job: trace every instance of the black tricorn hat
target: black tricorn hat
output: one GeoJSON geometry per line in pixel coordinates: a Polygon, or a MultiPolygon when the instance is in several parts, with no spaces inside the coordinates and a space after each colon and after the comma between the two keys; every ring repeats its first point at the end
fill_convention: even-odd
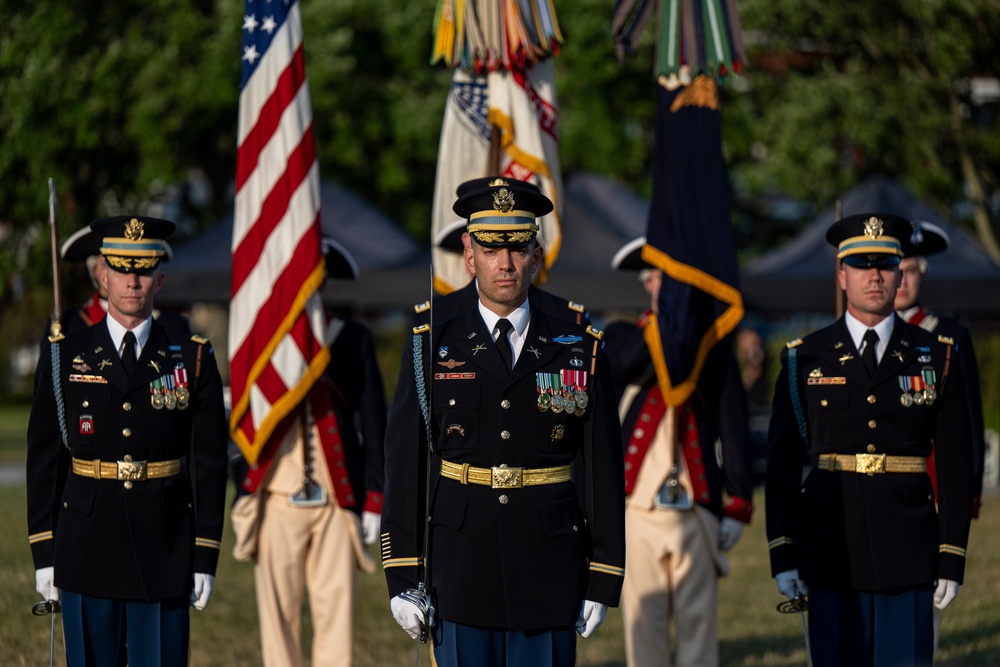
{"type": "Polygon", "coordinates": [[[122,273],[146,273],[156,268],[167,253],[164,239],[175,231],[177,225],[170,221],[142,216],[114,216],[93,221],[90,225],[91,229],[101,240],[99,251],[105,258],[108,268],[122,273]]]}
{"type": "Polygon", "coordinates": [[[631,271],[639,271],[655,267],[642,258],[642,249],[646,244],[646,237],[642,236],[628,242],[617,251],[611,261],[611,267],[616,270],[631,271]]]}
{"type": "Polygon", "coordinates": [[[869,268],[873,267],[886,268],[897,266],[903,254],[902,245],[903,240],[909,239],[912,233],[912,224],[906,219],[897,215],[881,213],[867,213],[848,216],[833,223],[826,233],[826,240],[838,250],[837,258],[847,265],[857,268],[869,268]]]}
{"type": "Polygon", "coordinates": [[[909,257],[923,256],[945,251],[949,247],[950,238],[947,232],[938,225],[930,222],[916,220],[912,222],[913,228],[913,234],[907,239],[903,240],[902,245],[904,256],[909,257]]]}
{"type": "Polygon", "coordinates": [[[359,276],[360,272],[356,262],[353,257],[345,247],[331,237],[324,234],[322,240],[322,247],[325,260],[327,278],[335,279],[354,280],[359,276]]]}
{"type": "Polygon", "coordinates": [[[553,203],[533,184],[515,179],[496,177],[487,177],[464,182],[457,189],[458,198],[453,207],[455,213],[468,221],[466,228],[475,242],[482,246],[526,245],[533,240],[538,229],[536,219],[553,211],[553,203]]]}

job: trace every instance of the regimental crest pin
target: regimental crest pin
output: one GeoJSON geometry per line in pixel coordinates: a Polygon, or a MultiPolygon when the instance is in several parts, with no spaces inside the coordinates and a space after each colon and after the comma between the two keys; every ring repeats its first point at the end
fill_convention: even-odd
{"type": "Polygon", "coordinates": [[[439,358],[444,359],[448,356],[448,347],[446,346],[441,346],[439,349],[438,354],[439,358]]]}

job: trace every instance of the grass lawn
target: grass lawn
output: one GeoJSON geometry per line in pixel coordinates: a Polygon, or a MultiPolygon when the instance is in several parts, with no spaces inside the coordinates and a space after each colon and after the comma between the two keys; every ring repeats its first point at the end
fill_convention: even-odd
{"type": "MultiPolygon", "coordinates": [[[[732,573],[721,582],[719,616],[722,664],[727,666],[770,667],[807,664],[799,616],[781,615],[774,608],[781,599],[769,575],[762,510],[731,554],[732,573]]],[[[1000,494],[987,495],[981,518],[973,524],[965,583],[956,602],[945,612],[937,664],[946,667],[1000,666],[1000,527],[1000,494]]],[[[49,621],[29,614],[37,598],[26,535],[24,487],[0,485],[0,597],[0,663],[4,665],[39,665],[48,663],[49,621]]],[[[204,613],[192,611],[191,667],[260,666],[257,623],[251,565],[231,559],[232,534],[227,526],[213,599],[204,613]]],[[[354,664],[358,667],[414,664],[414,643],[397,627],[389,612],[384,579],[380,573],[361,576],[358,590],[354,664]]],[[[590,640],[579,640],[579,664],[594,667],[625,667],[620,613],[614,608],[599,631],[590,640]]],[[[0,462],[23,462],[23,410],[12,418],[8,411],[0,409],[0,462]],[[15,433],[14,440],[2,441],[8,433],[15,433]]],[[[57,626],[56,665],[63,665],[61,631],[57,626]]],[[[420,647],[420,665],[430,665],[426,647],[420,647]]],[[[304,644],[308,646],[310,629],[307,617],[304,623],[304,644]]],[[[758,508],[763,506],[763,496],[757,495],[758,508]]]]}

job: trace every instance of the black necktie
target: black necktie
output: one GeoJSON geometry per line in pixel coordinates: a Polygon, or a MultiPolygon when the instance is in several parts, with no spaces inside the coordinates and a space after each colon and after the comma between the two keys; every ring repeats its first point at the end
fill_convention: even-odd
{"type": "Polygon", "coordinates": [[[497,327],[499,334],[496,340],[497,347],[504,361],[508,371],[512,371],[513,359],[512,349],[507,335],[513,328],[512,324],[509,320],[501,318],[497,323],[497,327]]]}
{"type": "Polygon", "coordinates": [[[136,337],[132,331],[127,331],[124,336],[123,341],[122,362],[126,374],[130,376],[135,366],[136,356],[136,337]]]}
{"type": "Polygon", "coordinates": [[[862,353],[862,360],[870,378],[874,376],[877,364],[877,359],[875,347],[879,339],[875,329],[868,329],[864,335],[865,348],[862,353]]]}

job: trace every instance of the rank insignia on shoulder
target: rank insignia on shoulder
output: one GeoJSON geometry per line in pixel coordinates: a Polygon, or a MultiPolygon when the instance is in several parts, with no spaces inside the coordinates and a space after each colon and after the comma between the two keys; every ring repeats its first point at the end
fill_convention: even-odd
{"type": "Polygon", "coordinates": [[[428,311],[431,307],[431,302],[428,300],[421,303],[414,305],[414,312],[418,314],[428,311]]]}
{"type": "Polygon", "coordinates": [[[580,342],[582,341],[582,337],[578,336],[568,335],[562,335],[552,338],[553,342],[559,343],[564,345],[569,344],[580,342]]]}
{"type": "Polygon", "coordinates": [[[411,328],[414,334],[419,334],[424,333],[430,331],[430,324],[424,324],[419,326],[411,328]]]}
{"type": "Polygon", "coordinates": [[[190,339],[194,342],[201,345],[206,345],[210,342],[206,338],[196,335],[192,335],[190,339]]]}
{"type": "Polygon", "coordinates": [[[593,336],[598,340],[602,340],[604,335],[603,331],[595,329],[589,324],[586,330],[589,334],[593,336]]]}
{"type": "Polygon", "coordinates": [[[579,313],[583,313],[585,309],[583,304],[579,304],[572,301],[567,302],[567,306],[569,309],[579,313]]]}
{"type": "Polygon", "coordinates": [[[810,372],[809,375],[810,378],[816,378],[823,377],[823,374],[820,368],[817,367],[810,372]]]}
{"type": "Polygon", "coordinates": [[[803,338],[797,338],[797,339],[790,341],[786,343],[786,348],[789,349],[795,348],[803,343],[803,338]]]}
{"type": "Polygon", "coordinates": [[[954,342],[953,338],[944,336],[939,334],[938,341],[949,346],[953,346],[954,342]]]}

